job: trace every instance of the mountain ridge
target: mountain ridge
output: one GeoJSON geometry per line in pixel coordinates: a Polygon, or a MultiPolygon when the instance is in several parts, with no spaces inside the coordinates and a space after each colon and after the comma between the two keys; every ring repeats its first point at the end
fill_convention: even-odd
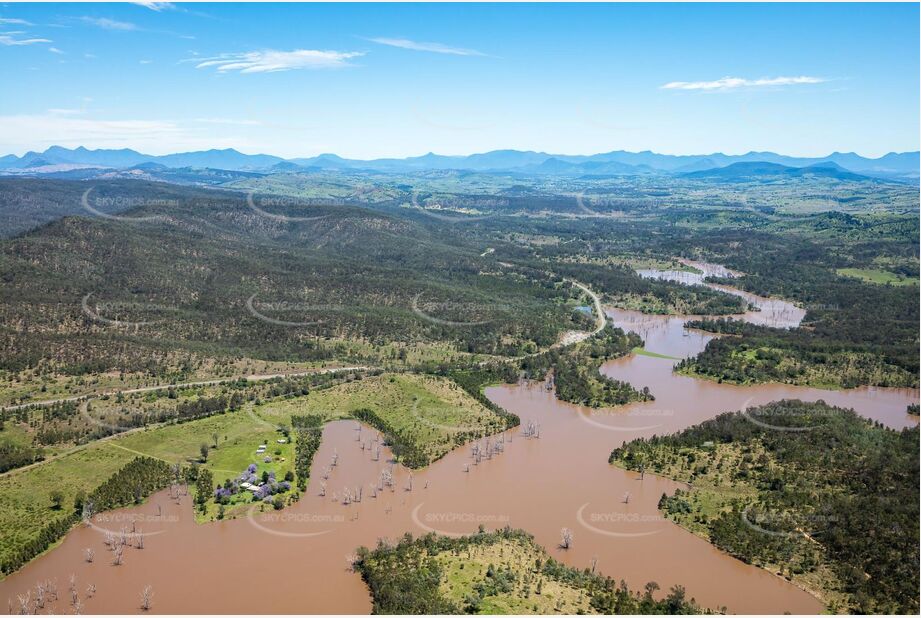
{"type": "Polygon", "coordinates": [[[407,158],[349,159],[330,153],[304,158],[284,158],[268,154],[246,154],[232,148],[153,155],[147,155],[131,149],[71,149],[52,145],[43,152],[29,151],[22,156],[8,155],[0,157],[0,169],[12,173],[28,171],[41,174],[43,168],[102,168],[125,169],[152,162],[170,168],[204,168],[271,173],[283,170],[292,171],[314,169],[395,172],[413,172],[435,170],[457,170],[551,175],[685,173],[721,168],[737,163],[750,162],[772,163],[797,168],[801,168],[829,163],[858,174],[898,178],[918,178],[921,164],[918,151],[887,154],[877,158],[867,158],[852,152],[835,152],[823,157],[794,157],[767,151],[752,151],[739,155],[728,155],[720,152],[696,155],[666,155],[650,151],[632,152],[619,150],[589,155],[567,155],[506,149],[462,156],[440,155],[433,153],[407,158]]]}

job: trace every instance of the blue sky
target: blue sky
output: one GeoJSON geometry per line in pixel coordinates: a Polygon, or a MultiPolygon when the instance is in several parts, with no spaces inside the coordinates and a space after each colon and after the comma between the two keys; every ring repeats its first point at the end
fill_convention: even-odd
{"type": "Polygon", "coordinates": [[[919,148],[919,4],[707,4],[505,5],[85,4],[0,4],[0,153],[20,153],[53,145],[135,149],[154,154],[216,147],[294,157],[330,152],[355,158],[470,153],[509,147],[579,155],[623,149],[679,154],[768,150],[795,155],[823,155],[836,150],[874,156],[919,148]]]}

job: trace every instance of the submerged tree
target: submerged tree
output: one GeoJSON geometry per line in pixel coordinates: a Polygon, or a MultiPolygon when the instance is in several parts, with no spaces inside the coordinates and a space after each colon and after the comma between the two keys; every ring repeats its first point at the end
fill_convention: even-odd
{"type": "Polygon", "coordinates": [[[560,547],[563,549],[568,549],[572,546],[573,538],[573,533],[571,529],[565,527],[561,529],[561,542],[560,547]]]}
{"type": "Polygon", "coordinates": [[[152,586],[146,585],[141,593],[141,610],[148,611],[151,607],[152,603],[153,591],[152,586]]]}

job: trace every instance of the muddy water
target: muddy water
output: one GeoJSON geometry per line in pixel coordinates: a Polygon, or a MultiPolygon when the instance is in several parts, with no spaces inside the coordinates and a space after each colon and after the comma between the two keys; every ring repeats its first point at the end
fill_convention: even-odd
{"type": "MultiPolygon", "coordinates": [[[[142,506],[97,516],[93,526],[82,526],[67,535],[61,545],[0,583],[0,599],[9,598],[15,612],[18,596],[42,580],[56,580],[60,598],[54,611],[69,611],[69,577],[74,573],[83,612],[132,613],[140,611],[141,591],[149,584],[153,590],[152,611],[166,613],[367,613],[371,608],[369,596],[359,577],[347,569],[347,559],[359,545],[373,546],[379,539],[432,530],[454,535],[509,525],[530,530],[554,557],[581,568],[597,561],[599,571],[628,582],[633,589],[654,580],[665,590],[678,583],[702,604],[739,613],[816,613],[823,607],[816,599],[774,575],[737,561],[660,517],[656,505],[663,492],[673,492],[679,484],[647,474],[645,478],[608,466],[607,454],[624,440],[682,429],[726,410],[782,398],[823,399],[899,427],[913,424],[904,413],[907,403],[918,400],[917,390],[870,389],[832,392],[786,386],[733,387],[673,375],[674,359],[633,356],[605,364],[603,373],[653,390],[657,401],[610,410],[591,410],[559,402],[541,383],[487,388],[490,399],[540,427],[540,437],[525,438],[519,428],[503,434],[503,452],[475,465],[470,448],[458,449],[427,469],[413,474],[396,466],[393,486],[372,497],[370,486],[388,466],[386,451],[378,462],[359,446],[353,421],[328,424],[313,467],[316,476],[337,452],[340,460],[327,481],[327,496],[320,496],[316,477],[299,503],[281,511],[255,512],[253,517],[200,525],[194,523],[189,499],[162,492],[142,506]],[[113,566],[103,531],[133,528],[146,535],[143,549],[128,547],[121,566],[113,566]],[[339,497],[345,489],[363,486],[362,502],[344,505],[339,497]],[[558,547],[561,527],[573,529],[574,543],[568,551],[558,547]],[[86,547],[95,548],[95,560],[88,564],[82,555],[86,547]],[[91,583],[97,588],[91,598],[85,590],[91,583]]],[[[612,321],[645,336],[650,351],[678,358],[698,353],[710,336],[683,330],[683,318],[652,317],[614,310],[612,321]]],[[[763,310],[752,315],[780,321],[795,308],[753,297],[763,310]]]]}
{"type": "Polygon", "coordinates": [[[742,298],[751,306],[757,308],[757,311],[750,311],[739,317],[751,323],[779,328],[797,327],[805,316],[806,311],[790,302],[774,298],[766,298],[726,285],[707,282],[707,277],[715,277],[732,279],[742,274],[715,264],[689,260],[679,260],[684,264],[701,272],[670,270],[640,269],[636,272],[642,277],[672,281],[686,285],[700,285],[742,298]]]}

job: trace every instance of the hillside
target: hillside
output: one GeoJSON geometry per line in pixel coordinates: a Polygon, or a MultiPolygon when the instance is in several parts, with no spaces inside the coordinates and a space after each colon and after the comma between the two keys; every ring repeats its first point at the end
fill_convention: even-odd
{"type": "Polygon", "coordinates": [[[719,167],[686,173],[685,177],[695,179],[707,179],[731,182],[758,180],[775,180],[787,178],[799,178],[807,176],[864,182],[874,180],[867,176],[856,174],[833,162],[824,162],[802,167],[793,167],[776,163],[760,162],[741,162],[733,163],[724,167],[719,167]]]}
{"type": "MultiPolygon", "coordinates": [[[[406,345],[447,342],[458,346],[458,353],[512,354],[549,345],[578,318],[562,302],[573,293],[569,286],[558,286],[536,271],[530,276],[504,272],[474,244],[439,234],[417,222],[349,206],[315,206],[274,208],[307,220],[279,220],[252,210],[242,195],[172,187],[161,191],[167,201],[133,209],[124,219],[67,217],[0,244],[0,271],[5,282],[0,296],[2,367],[14,371],[41,365],[71,373],[108,369],[155,370],[188,355],[242,355],[273,359],[324,360],[336,355],[336,341],[349,340],[406,345]]],[[[80,190],[53,183],[71,197],[80,190]]]]}

